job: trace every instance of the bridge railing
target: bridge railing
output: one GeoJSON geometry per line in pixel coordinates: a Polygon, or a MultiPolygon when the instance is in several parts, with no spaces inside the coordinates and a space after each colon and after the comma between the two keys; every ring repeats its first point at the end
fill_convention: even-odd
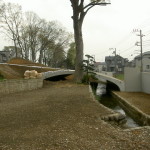
{"type": "Polygon", "coordinates": [[[125,91],[125,85],[124,81],[118,79],[111,76],[106,75],[98,72],[94,72],[98,77],[99,80],[105,81],[109,81],[117,85],[120,89],[120,91],[125,91]]]}

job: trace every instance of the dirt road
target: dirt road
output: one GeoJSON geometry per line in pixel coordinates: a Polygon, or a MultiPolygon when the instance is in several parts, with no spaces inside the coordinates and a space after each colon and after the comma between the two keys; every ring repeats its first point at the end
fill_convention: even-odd
{"type": "Polygon", "coordinates": [[[139,130],[125,131],[120,130],[113,127],[109,124],[101,120],[100,117],[104,115],[110,114],[110,112],[99,104],[92,100],[89,95],[88,86],[70,83],[61,81],[63,82],[47,82],[42,89],[31,91],[0,96],[0,150],[128,150],[150,150],[150,144],[149,142],[150,138],[150,130],[144,128],[139,130]]]}

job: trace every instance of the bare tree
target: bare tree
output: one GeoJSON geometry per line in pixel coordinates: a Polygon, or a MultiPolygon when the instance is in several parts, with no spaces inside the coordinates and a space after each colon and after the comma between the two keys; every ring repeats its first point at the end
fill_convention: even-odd
{"type": "Polygon", "coordinates": [[[0,24],[6,36],[13,41],[15,50],[16,57],[21,56],[19,55],[20,53],[22,58],[33,60],[32,61],[34,62],[39,61],[39,63],[52,64],[50,65],[56,66],[61,63],[64,58],[65,60],[65,49],[69,44],[69,43],[72,39],[72,34],[68,33],[63,27],[61,24],[55,21],[47,22],[46,20],[42,19],[36,14],[33,12],[29,12],[23,13],[21,8],[19,5],[8,3],[7,4],[3,3],[0,8],[0,24]]]}
{"type": "Polygon", "coordinates": [[[16,53],[16,57],[18,57],[18,53],[20,53],[23,58],[23,56],[22,51],[20,47],[19,46],[20,52],[18,52],[18,40],[20,36],[19,33],[20,28],[22,21],[22,10],[21,6],[15,4],[9,3],[7,4],[3,3],[3,10],[0,14],[1,22],[1,27],[3,30],[6,36],[13,41],[15,48],[16,53]]]}
{"type": "Polygon", "coordinates": [[[56,58],[58,58],[58,61],[63,59],[64,57],[65,50],[68,45],[69,47],[69,44],[72,39],[72,34],[67,32],[63,27],[62,25],[57,22],[51,21],[53,22],[43,23],[46,25],[43,25],[41,31],[42,31],[39,36],[40,52],[39,61],[40,63],[43,58],[44,62],[45,63],[49,62],[48,64],[54,67],[58,65],[55,64],[59,64],[56,62],[56,58]]]}
{"type": "Polygon", "coordinates": [[[39,54],[40,52],[39,59],[39,64],[40,62],[41,64],[43,59],[46,64],[45,58],[46,60],[46,52],[50,47],[53,48],[54,48],[55,43],[54,45],[56,38],[57,40],[57,32],[55,30],[55,23],[53,22],[47,22],[44,20],[42,20],[42,24],[40,32],[38,37],[39,41],[39,54]]]}
{"type": "Polygon", "coordinates": [[[106,0],[92,0],[87,4],[85,4],[85,1],[87,0],[70,0],[73,11],[73,17],[72,15],[74,31],[74,35],[76,46],[76,55],[75,72],[75,78],[76,82],[81,82],[83,75],[82,64],[83,66],[83,45],[82,28],[83,21],[85,17],[85,16],[89,10],[95,6],[100,6],[110,4],[110,2],[106,0]]]}
{"type": "Polygon", "coordinates": [[[27,12],[26,15],[26,29],[28,36],[28,44],[30,52],[31,60],[34,62],[36,62],[36,56],[38,49],[38,37],[40,30],[40,28],[41,20],[38,15],[33,12],[27,12]]]}

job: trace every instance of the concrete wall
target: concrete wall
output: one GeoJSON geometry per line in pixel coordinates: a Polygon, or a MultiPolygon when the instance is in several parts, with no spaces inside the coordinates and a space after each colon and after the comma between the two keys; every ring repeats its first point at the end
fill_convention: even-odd
{"type": "Polygon", "coordinates": [[[146,93],[150,94],[150,72],[142,72],[142,91],[146,93]]]}
{"type": "Polygon", "coordinates": [[[125,91],[130,92],[142,92],[150,94],[150,72],[142,72],[142,74],[141,76],[140,68],[125,68],[125,81],[124,79],[125,83],[125,91]]]}
{"type": "Polygon", "coordinates": [[[41,79],[26,79],[28,80],[22,79],[12,79],[14,80],[10,80],[2,81],[0,83],[0,94],[5,94],[18,92],[30,90],[41,88],[43,85],[43,80],[41,79]]]}
{"type": "MultiPolygon", "coordinates": [[[[146,72],[150,72],[150,55],[144,55],[142,60],[143,62],[143,71],[146,72]]],[[[137,68],[141,68],[141,59],[139,58],[137,59],[135,59],[135,64],[137,68]]]]}
{"type": "Polygon", "coordinates": [[[125,87],[125,91],[130,92],[140,92],[141,90],[141,81],[142,83],[141,78],[141,73],[139,68],[131,68],[127,67],[125,68],[124,77],[125,87]]]}

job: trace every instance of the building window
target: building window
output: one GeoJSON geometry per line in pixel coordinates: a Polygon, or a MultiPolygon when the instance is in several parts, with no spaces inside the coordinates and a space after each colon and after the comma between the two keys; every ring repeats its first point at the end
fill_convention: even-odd
{"type": "Polygon", "coordinates": [[[146,69],[150,69],[150,65],[146,65],[146,69]]]}
{"type": "Polygon", "coordinates": [[[121,72],[122,70],[122,68],[118,68],[118,71],[121,72]]]}
{"type": "Polygon", "coordinates": [[[3,55],[2,60],[5,61],[7,60],[5,55],[4,57],[3,55]]]}

